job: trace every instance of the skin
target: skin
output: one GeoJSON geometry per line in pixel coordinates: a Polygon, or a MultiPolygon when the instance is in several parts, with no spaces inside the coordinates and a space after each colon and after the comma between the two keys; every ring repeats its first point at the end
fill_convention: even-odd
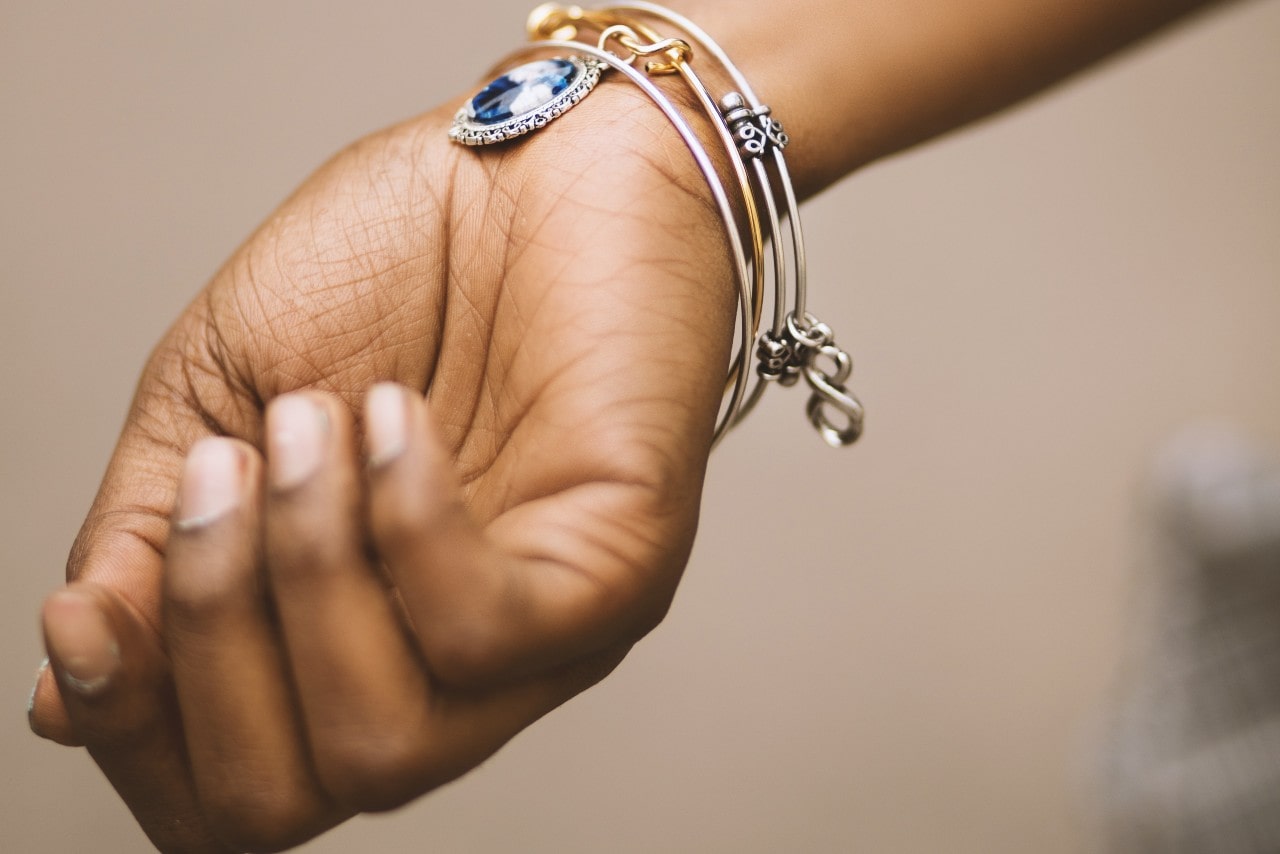
{"type": "Polygon", "coordinates": [[[43,613],[54,679],[41,680],[32,725],[57,741],[83,741],[159,848],[173,852],[281,848],[298,842],[356,811],[390,808],[471,768],[531,721],[604,675],[664,615],[690,549],[734,313],[727,251],[701,182],[678,136],[647,125],[648,101],[631,87],[602,83],[600,91],[526,144],[484,154],[448,143],[449,108],[360,141],[320,170],[234,256],[169,333],[148,364],[115,458],[73,553],[71,590],[51,598],[43,613]],[[328,413],[330,445],[317,484],[284,492],[262,488],[260,448],[271,452],[263,404],[302,388],[328,413]],[[212,435],[236,440],[244,460],[241,508],[206,528],[173,531],[169,523],[189,447],[212,435]],[[414,402],[412,440],[403,458],[364,477],[356,419],[366,389],[376,380],[398,382],[414,402]],[[121,651],[109,688],[89,695],[68,688],[67,661],[92,656],[62,641],[63,629],[92,607],[102,612],[121,651]],[[353,697],[349,716],[306,717],[305,752],[276,636],[282,635],[304,708],[353,697]],[[228,721],[274,692],[271,731],[241,740],[228,721]],[[349,653],[352,673],[378,679],[308,692],[308,667],[332,677],[349,653]],[[370,699],[412,684],[415,698],[372,706],[403,711],[370,721],[370,699]],[[407,619],[394,610],[368,547],[390,566],[407,619]],[[255,798],[236,791],[245,774],[266,781],[255,798]],[[382,633],[355,629],[365,615],[382,633]],[[321,648],[297,638],[343,641],[321,648]],[[259,751],[272,738],[292,747],[259,751]],[[396,549],[410,549],[400,573],[396,549]],[[266,543],[252,539],[263,520],[266,543]]]}
{"type": "MultiPolygon", "coordinates": [[[[159,850],[176,852],[282,850],[362,811],[392,808],[468,771],[529,723],[606,675],[666,611],[688,556],[732,332],[733,290],[725,242],[705,187],[682,143],[639,92],[609,80],[570,113],[519,143],[480,153],[447,143],[453,104],[362,140],[321,168],[239,249],[171,328],[145,367],[127,425],[68,564],[68,587],[48,599],[42,617],[52,666],[38,681],[31,721],[38,735],[87,747],[159,850]],[[365,397],[372,383],[390,382],[404,409],[398,454],[365,446],[388,434],[365,397]],[[298,412],[323,412],[305,478],[288,461],[300,434],[298,412]],[[219,513],[197,513],[213,494],[222,496],[219,513]]],[[[799,142],[788,151],[800,191],[809,195],[861,165],[1015,101],[1203,4],[1180,0],[943,3],[937,0],[773,6],[743,16],[740,4],[708,0],[680,4],[733,54],[799,142]]]]}

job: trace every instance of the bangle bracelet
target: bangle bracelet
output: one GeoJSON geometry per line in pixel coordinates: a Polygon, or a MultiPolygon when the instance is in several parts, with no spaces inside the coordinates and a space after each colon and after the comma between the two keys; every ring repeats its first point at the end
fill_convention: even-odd
{"type": "Polygon", "coordinates": [[[527,62],[496,78],[458,112],[449,137],[466,146],[501,143],[545,126],[587,96],[603,73],[611,70],[629,79],[649,97],[681,136],[706,180],[726,232],[738,289],[737,341],[726,382],[726,399],[713,436],[716,443],[755,407],[770,382],[790,387],[803,377],[810,388],[805,413],[822,438],[834,448],[852,444],[863,430],[863,408],[845,385],[853,368],[849,354],[836,345],[831,329],[808,311],[805,253],[796,197],[783,154],[790,139],[718,44],[691,21],[655,3],[636,2],[593,10],[547,4],[534,9],[527,26],[532,41],[517,56],[548,48],[567,52],[564,56],[527,62]],[[692,125],[652,78],[678,77],[700,106],[725,153],[730,173],[722,177],[692,125]],[[717,78],[726,78],[734,88],[716,97],[695,68],[695,52],[699,67],[706,61],[717,78]],[[734,186],[747,222],[741,229],[727,190],[734,186]],[[761,332],[766,294],[771,306],[771,323],[761,332]],[[755,382],[748,380],[754,360],[755,382]]]}

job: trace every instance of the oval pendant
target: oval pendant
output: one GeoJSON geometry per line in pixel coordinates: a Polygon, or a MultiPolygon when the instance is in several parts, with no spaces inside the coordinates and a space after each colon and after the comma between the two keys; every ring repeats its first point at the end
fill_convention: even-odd
{"type": "Polygon", "coordinates": [[[453,141],[467,145],[479,145],[497,143],[517,137],[544,126],[579,102],[597,83],[606,64],[590,57],[571,56],[530,62],[514,68],[495,79],[464,105],[455,116],[449,135],[453,141]]]}

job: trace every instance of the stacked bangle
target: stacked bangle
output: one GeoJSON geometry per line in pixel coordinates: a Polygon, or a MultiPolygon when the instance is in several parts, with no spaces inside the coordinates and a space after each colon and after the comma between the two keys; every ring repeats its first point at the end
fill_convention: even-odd
{"type": "Polygon", "coordinates": [[[771,382],[792,386],[803,376],[811,391],[806,408],[809,420],[829,446],[850,445],[862,433],[863,407],[845,386],[853,367],[848,353],[837,346],[830,328],[807,311],[806,262],[797,201],[783,151],[790,139],[717,43],[688,19],[653,3],[635,2],[593,10],[545,4],[534,10],[527,25],[532,42],[521,53],[548,48],[567,52],[564,57],[527,62],[495,79],[460,110],[449,133],[454,141],[468,145],[498,144],[543,127],[584,98],[605,71],[616,71],[638,86],[664,114],[689,148],[710,189],[726,232],[738,287],[738,341],[726,380],[726,399],[714,434],[717,442],[753,409],[771,382]],[[727,156],[729,174],[722,177],[689,121],[651,78],[677,76],[700,104],[727,156]],[[697,69],[705,62],[733,87],[716,97],[697,69]],[[747,226],[741,230],[727,188],[730,184],[738,191],[747,226]],[[772,320],[761,330],[767,296],[772,320]]]}

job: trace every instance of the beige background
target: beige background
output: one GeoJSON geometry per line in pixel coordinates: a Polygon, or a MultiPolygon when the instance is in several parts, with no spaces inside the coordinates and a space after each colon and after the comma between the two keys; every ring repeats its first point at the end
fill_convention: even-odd
{"type": "MultiPolygon", "coordinates": [[[[1145,458],[1164,436],[1186,421],[1224,417],[1280,443],[1280,3],[1252,3],[1183,30],[1010,116],[866,171],[808,206],[815,305],[858,359],[857,386],[870,412],[866,439],[842,454],[823,447],[803,424],[801,392],[780,393],[715,457],[698,546],[671,617],[610,680],[524,734],[482,770],[394,816],[355,822],[311,845],[309,852],[640,852],[659,851],[1071,852],[1090,850],[1091,743],[1134,609],[1135,506],[1145,458]]],[[[4,3],[0,7],[0,536],[0,649],[0,850],[7,852],[139,852],[145,842],[85,756],[29,737],[21,708],[40,651],[34,618],[40,597],[60,580],[65,552],[92,496],[147,348],[227,253],[319,161],[346,141],[463,89],[517,38],[529,0],[473,3],[444,26],[436,2],[300,3],[4,3]]]]}

